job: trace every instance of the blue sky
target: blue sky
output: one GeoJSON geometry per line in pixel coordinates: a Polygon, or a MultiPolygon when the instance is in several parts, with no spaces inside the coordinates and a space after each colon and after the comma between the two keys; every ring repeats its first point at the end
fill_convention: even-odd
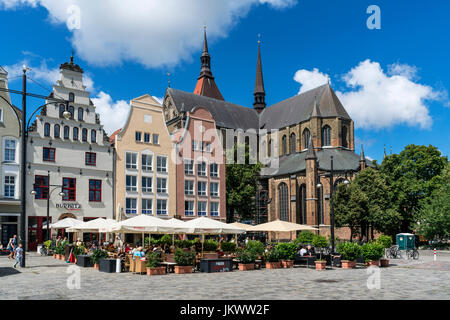
{"type": "MultiPolygon", "coordinates": [[[[20,89],[21,83],[14,72],[25,60],[34,70],[29,76],[50,89],[58,65],[68,60],[72,49],[76,51],[75,61],[81,66],[92,81],[92,95],[104,111],[101,122],[115,121],[106,114],[126,112],[126,101],[146,93],[162,98],[168,84],[166,72],[171,72],[171,87],[192,92],[199,72],[203,23],[207,24],[209,50],[212,57],[212,70],[219,88],[227,101],[252,107],[257,50],[257,34],[261,34],[263,67],[267,104],[271,105],[313,87],[329,75],[333,87],[356,123],[357,153],[362,141],[367,156],[382,161],[384,144],[388,152],[399,153],[406,144],[434,144],[446,156],[450,151],[450,106],[447,91],[450,86],[448,55],[450,50],[448,13],[450,9],[449,1],[434,1],[432,6],[422,1],[307,0],[243,0],[246,4],[232,5],[211,1],[205,10],[205,0],[179,2],[177,7],[177,0],[153,2],[151,7],[137,0],[128,1],[129,8],[112,7],[107,0],[95,6],[86,1],[65,0],[42,3],[38,0],[25,0],[21,6],[17,0],[0,0],[0,19],[2,27],[8,30],[2,37],[3,43],[0,53],[0,64],[10,69],[10,88],[20,89]],[[381,30],[369,30],[366,25],[368,5],[377,4],[381,10],[381,30]],[[67,7],[72,4],[80,6],[80,30],[70,31],[66,23],[67,7]]],[[[48,95],[48,90],[29,82],[29,91],[48,95]]],[[[30,110],[41,102],[29,98],[30,110]]],[[[20,106],[20,97],[13,97],[13,102],[20,106]]],[[[120,124],[111,123],[111,128],[120,124]]]]}

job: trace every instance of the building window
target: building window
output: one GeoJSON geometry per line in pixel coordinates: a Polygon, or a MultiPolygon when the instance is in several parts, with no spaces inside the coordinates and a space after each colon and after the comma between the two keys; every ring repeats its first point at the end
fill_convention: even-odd
{"type": "Polygon", "coordinates": [[[273,153],[272,150],[273,143],[273,139],[270,139],[268,143],[268,157],[271,157],[273,153]]]}
{"type": "Polygon", "coordinates": [[[217,202],[211,202],[210,205],[210,215],[213,216],[219,216],[219,203],[217,202]]]}
{"type": "Polygon", "coordinates": [[[342,147],[347,148],[348,148],[348,131],[346,126],[344,126],[343,125],[341,134],[342,138],[342,147]]]}
{"type": "Polygon", "coordinates": [[[206,176],[206,163],[204,162],[199,162],[197,166],[198,166],[198,168],[197,172],[199,176],[206,176]]]}
{"type": "Polygon", "coordinates": [[[91,130],[91,143],[96,143],[96,130],[91,130]]]}
{"type": "Polygon", "coordinates": [[[146,143],[150,143],[150,134],[148,133],[144,133],[144,142],[146,143]]]}
{"type": "Polygon", "coordinates": [[[141,213],[144,214],[152,214],[152,199],[142,199],[142,204],[141,213]]]}
{"type": "Polygon", "coordinates": [[[50,125],[49,123],[45,123],[44,126],[44,136],[46,137],[50,137],[50,125]]]}
{"type": "Polygon", "coordinates": [[[64,139],[69,139],[70,137],[70,128],[67,126],[65,126],[64,129],[64,139]]]}
{"type": "Polygon", "coordinates": [[[70,102],[74,102],[75,97],[74,93],[70,92],[69,95],[69,100],[70,102]]]}
{"type": "Polygon", "coordinates": [[[137,169],[137,154],[133,153],[128,153],[127,151],[126,156],[126,168],[129,169],[137,169]]]}
{"type": "Polygon", "coordinates": [[[206,143],[206,152],[210,153],[211,151],[211,143],[206,143]]]}
{"type": "Polygon", "coordinates": [[[85,128],[83,128],[82,131],[82,140],[83,142],[87,142],[87,140],[88,130],[85,128]]]}
{"type": "Polygon", "coordinates": [[[167,157],[163,156],[157,156],[157,172],[167,172],[167,157]]]}
{"type": "Polygon", "coordinates": [[[287,139],[286,135],[283,135],[282,140],[282,155],[286,155],[287,153],[287,139]]]}
{"type": "Polygon", "coordinates": [[[0,122],[3,122],[3,110],[4,109],[0,108],[0,122]]]}
{"type": "Polygon", "coordinates": [[[69,106],[68,109],[69,113],[70,111],[71,117],[69,118],[74,119],[74,107],[73,106],[69,106]]]}
{"type": "Polygon", "coordinates": [[[4,179],[4,197],[7,198],[14,198],[15,194],[15,176],[10,176],[6,175],[4,179]]]}
{"type": "Polygon", "coordinates": [[[165,178],[157,178],[157,193],[167,193],[167,179],[165,178]]]}
{"type": "Polygon", "coordinates": [[[49,187],[49,181],[48,176],[44,176],[36,175],[35,177],[34,188],[35,192],[36,190],[35,199],[48,199],[49,187]]]}
{"type": "Polygon", "coordinates": [[[194,173],[194,164],[193,160],[184,159],[184,171],[185,175],[193,175],[194,173]]]}
{"type": "Polygon", "coordinates": [[[43,147],[43,161],[46,161],[55,162],[55,148],[53,148],[43,147]]]}
{"type": "Polygon", "coordinates": [[[200,181],[198,181],[198,195],[201,196],[206,196],[207,194],[206,186],[206,182],[200,181]]]}
{"type": "Polygon", "coordinates": [[[83,108],[79,107],[81,108],[78,108],[78,119],[79,121],[83,121],[84,112],[83,108]]]}
{"type": "Polygon", "coordinates": [[[194,195],[194,181],[190,180],[185,180],[185,195],[194,195]]]}
{"type": "Polygon", "coordinates": [[[100,180],[89,179],[89,201],[94,202],[101,202],[102,190],[101,192],[102,186],[102,181],[100,180]]]}
{"type": "Polygon", "coordinates": [[[281,183],[278,187],[279,211],[279,219],[283,221],[289,221],[289,205],[288,192],[288,188],[286,184],[285,183],[281,183]]]}
{"type": "Polygon", "coordinates": [[[214,197],[218,197],[219,195],[218,188],[219,190],[219,184],[217,183],[210,183],[210,196],[214,197]]]}
{"type": "Polygon", "coordinates": [[[94,166],[96,166],[96,153],[90,152],[86,152],[85,155],[85,165],[94,166]]]}
{"type": "Polygon", "coordinates": [[[308,148],[309,141],[310,137],[310,133],[309,129],[305,128],[307,129],[304,129],[302,136],[303,137],[302,141],[303,139],[303,150],[308,148]]]}
{"type": "Polygon", "coordinates": [[[211,163],[210,166],[210,177],[218,177],[218,164],[214,163],[211,163]]]}
{"type": "Polygon", "coordinates": [[[163,199],[158,199],[157,202],[157,214],[160,215],[167,215],[167,200],[163,199]]]}
{"type": "Polygon", "coordinates": [[[198,201],[198,208],[197,215],[200,216],[206,216],[207,214],[207,202],[203,201],[198,201]]]}
{"type": "Polygon", "coordinates": [[[54,138],[60,138],[60,125],[56,124],[55,123],[54,130],[54,138]]]}
{"type": "Polygon", "coordinates": [[[319,224],[324,224],[324,220],[323,203],[323,197],[322,188],[318,188],[317,192],[318,200],[318,218],[319,224]]]}
{"type": "Polygon", "coordinates": [[[296,137],[295,133],[291,133],[290,138],[290,152],[291,154],[296,153],[296,137]]]}
{"type": "Polygon", "coordinates": [[[79,137],[79,129],[76,127],[74,127],[73,130],[73,139],[74,141],[78,141],[79,137]]]}
{"type": "Polygon", "coordinates": [[[330,146],[331,144],[331,128],[327,125],[322,128],[322,146],[330,146]]]}
{"type": "Polygon", "coordinates": [[[74,178],[63,178],[63,188],[62,190],[65,194],[62,199],[62,200],[67,201],[76,201],[76,179],[74,178]]]}
{"type": "Polygon", "coordinates": [[[16,141],[11,139],[7,139],[5,140],[4,155],[4,161],[7,162],[15,162],[16,160],[16,141]]]}
{"type": "Polygon", "coordinates": [[[135,198],[126,198],[126,211],[125,209],[126,214],[136,214],[137,212],[137,199],[135,198]]]}
{"type": "Polygon", "coordinates": [[[300,202],[301,200],[300,207],[300,223],[303,224],[307,224],[307,220],[306,203],[306,185],[304,184],[303,183],[300,187],[300,202]]]}
{"type": "Polygon", "coordinates": [[[194,216],[194,201],[185,201],[185,212],[184,210],[185,216],[194,216]]]}
{"type": "Polygon", "coordinates": [[[150,155],[142,154],[142,170],[145,171],[152,171],[152,155],[150,155]]]}
{"type": "Polygon", "coordinates": [[[152,189],[152,178],[150,177],[142,177],[142,192],[146,192],[149,193],[153,192],[152,189]]]}
{"type": "Polygon", "coordinates": [[[141,142],[142,137],[142,133],[140,131],[136,131],[135,134],[135,141],[137,142],[141,142]]]}
{"type": "Polygon", "coordinates": [[[153,134],[153,144],[158,145],[159,143],[159,135],[157,134],[153,134]]]}
{"type": "Polygon", "coordinates": [[[192,141],[192,150],[195,151],[197,150],[197,141],[193,140],[192,141]]]}
{"type": "Polygon", "coordinates": [[[126,191],[133,191],[133,192],[137,191],[137,178],[138,177],[134,176],[127,175],[126,178],[126,191]]]}

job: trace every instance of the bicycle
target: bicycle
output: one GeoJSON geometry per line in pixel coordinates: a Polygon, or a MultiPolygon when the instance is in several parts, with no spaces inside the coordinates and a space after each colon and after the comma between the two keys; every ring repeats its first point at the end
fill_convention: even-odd
{"type": "Polygon", "coordinates": [[[387,258],[396,259],[402,259],[402,254],[400,250],[398,245],[394,245],[388,250],[387,250],[386,254],[387,258]]]}
{"type": "Polygon", "coordinates": [[[48,252],[46,247],[45,245],[41,247],[39,252],[41,256],[47,256],[48,252]]]}
{"type": "Polygon", "coordinates": [[[417,248],[415,248],[411,250],[409,248],[406,252],[406,254],[408,259],[413,258],[414,260],[418,260],[419,256],[419,252],[418,252],[417,248]]]}

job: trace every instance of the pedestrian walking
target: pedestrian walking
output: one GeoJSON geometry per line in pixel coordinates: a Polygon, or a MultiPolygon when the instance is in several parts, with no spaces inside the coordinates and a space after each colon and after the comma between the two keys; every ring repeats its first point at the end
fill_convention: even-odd
{"type": "Polygon", "coordinates": [[[22,263],[23,253],[23,251],[22,244],[19,244],[19,245],[15,251],[16,261],[13,267],[16,268],[16,266],[18,263],[20,267],[22,263]]]}
{"type": "Polygon", "coordinates": [[[9,250],[10,254],[9,252],[8,259],[14,259],[14,250],[15,248],[13,246],[13,238],[10,238],[7,246],[7,250],[9,250]]]}

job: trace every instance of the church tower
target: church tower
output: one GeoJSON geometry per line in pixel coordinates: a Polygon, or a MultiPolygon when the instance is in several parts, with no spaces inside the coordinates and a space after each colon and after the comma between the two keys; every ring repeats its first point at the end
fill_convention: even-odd
{"type": "Polygon", "coordinates": [[[211,69],[210,62],[211,58],[208,51],[206,32],[206,25],[204,28],[204,32],[203,51],[201,57],[201,71],[196,86],[194,90],[194,94],[205,96],[221,100],[224,100],[214,80],[211,69]]]}
{"type": "Polygon", "coordinates": [[[260,47],[260,40],[258,40],[258,55],[257,62],[256,75],[255,84],[254,97],[254,101],[253,105],[255,110],[259,113],[263,111],[266,106],[265,99],[265,92],[263,79],[262,68],[261,60],[260,47]]]}

